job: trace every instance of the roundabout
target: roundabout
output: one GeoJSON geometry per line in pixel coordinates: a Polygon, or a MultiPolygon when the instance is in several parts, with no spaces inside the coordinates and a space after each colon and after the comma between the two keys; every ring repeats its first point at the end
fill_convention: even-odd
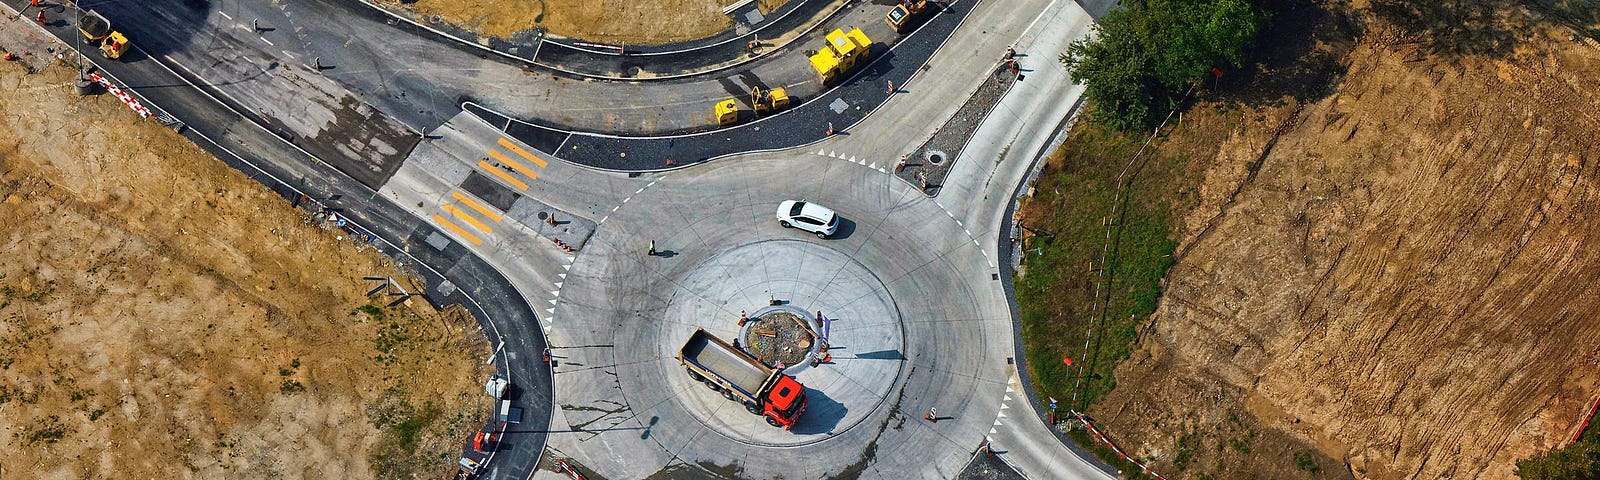
{"type": "Polygon", "coordinates": [[[660,472],[708,472],[736,478],[829,477],[871,468],[947,477],[960,470],[987,432],[1004,393],[1011,343],[1005,299],[992,262],[965,231],[939,204],[882,172],[850,163],[801,157],[791,151],[679,170],[645,187],[608,216],[571,267],[554,311],[557,345],[576,345],[556,371],[557,411],[552,431],[570,430],[573,435],[551,435],[551,446],[608,478],[641,478],[660,472]],[[785,343],[799,363],[782,367],[804,386],[808,406],[790,429],[778,428],[688,373],[677,356],[698,329],[748,350],[754,337],[778,340],[784,331],[766,323],[795,324],[785,343]],[[804,199],[833,207],[842,218],[837,234],[827,239],[779,226],[771,212],[784,199],[804,199]],[[943,417],[936,423],[922,419],[935,406],[943,417]],[[770,179],[802,178],[802,172],[819,181],[785,182],[770,179]],[[824,337],[830,349],[815,365],[824,337]],[[751,319],[741,328],[741,313],[751,319]]]}
{"type": "MultiPolygon", "coordinates": [[[[667,389],[678,393],[675,401],[709,430],[737,442],[761,446],[797,446],[820,442],[858,426],[884,402],[902,367],[903,325],[886,287],[864,266],[824,244],[788,239],[762,241],[731,248],[704,261],[678,282],[660,325],[658,356],[671,359],[698,328],[741,347],[770,366],[780,367],[805,386],[809,407],[792,429],[775,428],[710,388],[699,388],[678,362],[661,362],[657,378],[665,380],[667,389]],[[822,332],[828,333],[831,361],[814,363],[821,351],[822,332]],[[739,324],[741,310],[755,312],[743,328],[739,324]],[[765,359],[758,352],[768,350],[785,358],[765,359]],[[810,312],[821,312],[829,318],[825,324],[810,312]]],[[[654,388],[643,381],[636,388],[654,388]]]]}

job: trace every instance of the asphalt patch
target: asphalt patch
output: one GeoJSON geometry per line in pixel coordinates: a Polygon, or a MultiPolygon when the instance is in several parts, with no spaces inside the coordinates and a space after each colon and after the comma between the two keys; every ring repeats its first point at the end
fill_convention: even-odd
{"type": "Polygon", "coordinates": [[[497,209],[503,211],[508,211],[522,196],[479,172],[474,169],[459,186],[464,190],[488,203],[497,209]]]}

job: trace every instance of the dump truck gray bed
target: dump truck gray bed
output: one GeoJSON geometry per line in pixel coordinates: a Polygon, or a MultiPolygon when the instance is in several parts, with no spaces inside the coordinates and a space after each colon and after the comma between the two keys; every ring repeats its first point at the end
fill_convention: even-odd
{"type": "Polygon", "coordinates": [[[728,381],[749,395],[754,396],[771,373],[768,369],[751,362],[737,353],[730,351],[731,347],[712,340],[707,332],[697,331],[686,344],[681,352],[683,359],[696,364],[728,381]]]}

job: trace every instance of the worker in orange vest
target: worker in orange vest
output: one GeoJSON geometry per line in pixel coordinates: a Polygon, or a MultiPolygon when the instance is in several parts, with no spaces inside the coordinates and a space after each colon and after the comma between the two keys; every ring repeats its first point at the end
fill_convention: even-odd
{"type": "Polygon", "coordinates": [[[47,20],[44,10],[40,9],[37,16],[37,21],[41,24],[47,24],[47,20]]]}

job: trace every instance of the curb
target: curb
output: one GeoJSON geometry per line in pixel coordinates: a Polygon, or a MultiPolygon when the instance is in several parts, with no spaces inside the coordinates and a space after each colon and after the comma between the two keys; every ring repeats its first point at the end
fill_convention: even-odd
{"type": "MultiPolygon", "coordinates": [[[[669,135],[645,136],[627,136],[569,130],[541,125],[507,115],[495,110],[470,101],[462,103],[462,109],[469,112],[468,104],[513,122],[546,131],[572,136],[627,140],[675,139],[702,136],[739,129],[788,114],[805,106],[824,99],[830,93],[866,74],[892,51],[920,32],[932,22],[924,22],[915,30],[901,36],[899,41],[885,49],[884,53],[873,56],[868,64],[858,67],[854,74],[808,100],[781,113],[732,126],[699,132],[669,135]]],[[[621,173],[658,173],[672,171],[714,161],[723,158],[739,155],[765,153],[808,147],[829,140],[829,135],[809,141],[782,147],[748,150],[717,155],[697,161],[681,163],[670,167],[648,169],[618,169],[595,166],[565,159],[557,152],[543,152],[568,163],[599,171],[621,173]]],[[[914,68],[901,88],[909,87],[912,81],[922,77],[925,68],[948,44],[951,38],[966,22],[971,16],[969,11],[951,30],[952,34],[942,39],[929,56],[914,68]]],[[[869,119],[895,97],[891,95],[871,109],[859,119],[840,128],[842,132],[869,119]]],[[[491,126],[495,123],[473,112],[472,114],[491,126]]],[[[971,0],[972,9],[976,9],[984,0],[971,0]]],[[[964,0],[950,0],[945,8],[959,4],[964,0]]]]}
{"type": "MultiPolygon", "coordinates": [[[[363,4],[390,17],[410,24],[459,44],[489,52],[519,63],[535,66],[581,78],[612,81],[631,82],[641,82],[673,80],[714,73],[748,64],[771,56],[800,40],[828,21],[849,8],[854,0],[847,0],[832,12],[784,44],[771,47],[767,54],[759,55],[740,61],[718,65],[709,69],[694,72],[638,78],[586,73],[559,66],[544,63],[483,45],[426,25],[406,16],[395,13],[368,0],[358,0],[363,4]]],[[[594,54],[603,54],[613,56],[647,56],[646,54],[632,55],[607,53],[553,41],[549,41],[563,47],[594,54]]],[[[711,48],[724,43],[710,45],[700,48],[711,48]]],[[[728,41],[736,40],[745,37],[740,36],[728,41]]],[[[665,52],[656,55],[679,52],[665,52]]]]}

